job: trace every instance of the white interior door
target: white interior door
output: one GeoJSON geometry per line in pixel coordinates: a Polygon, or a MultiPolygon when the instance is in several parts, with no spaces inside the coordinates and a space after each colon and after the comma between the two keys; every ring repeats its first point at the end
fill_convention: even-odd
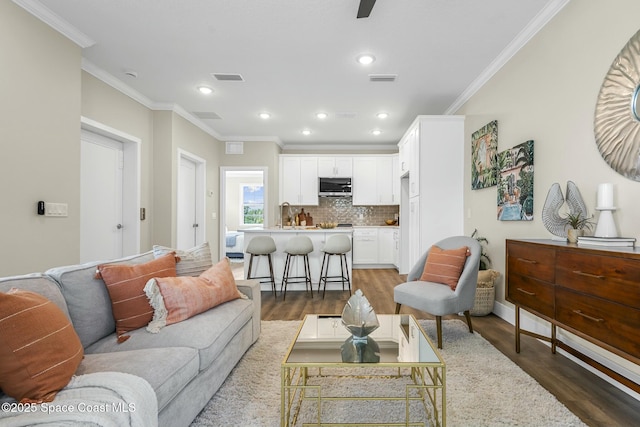
{"type": "Polygon", "coordinates": [[[81,225],[80,262],[111,259],[123,256],[123,143],[97,136],[90,139],[83,138],[81,142],[81,184],[80,221],[81,225]]]}
{"type": "Polygon", "coordinates": [[[197,166],[195,162],[181,155],[180,160],[178,186],[177,228],[177,249],[187,249],[193,247],[197,244],[198,227],[200,227],[197,216],[197,179],[196,170],[197,166]]]}

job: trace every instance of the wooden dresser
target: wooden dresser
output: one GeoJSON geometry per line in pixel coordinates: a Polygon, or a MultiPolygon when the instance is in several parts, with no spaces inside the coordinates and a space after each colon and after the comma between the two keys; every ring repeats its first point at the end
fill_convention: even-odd
{"type": "Polygon", "coordinates": [[[559,347],[605,373],[635,391],[640,393],[640,385],[602,365],[560,341],[556,335],[556,327],[561,328],[624,358],[640,365],[640,251],[630,248],[617,248],[590,246],[582,246],[549,240],[506,240],[506,300],[514,304],[516,309],[515,328],[516,351],[520,352],[520,333],[549,341],[553,353],[559,347]],[[546,337],[520,328],[520,308],[551,322],[551,337],[546,337]]]}

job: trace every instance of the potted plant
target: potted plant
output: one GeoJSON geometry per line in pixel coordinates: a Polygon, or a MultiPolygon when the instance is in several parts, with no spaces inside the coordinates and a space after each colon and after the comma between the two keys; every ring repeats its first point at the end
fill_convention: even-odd
{"type": "Polygon", "coordinates": [[[578,237],[584,235],[584,228],[591,230],[592,222],[590,217],[586,217],[580,212],[575,213],[568,213],[564,218],[564,220],[568,226],[567,231],[567,238],[570,243],[577,243],[578,237]]]}
{"type": "Polygon", "coordinates": [[[474,232],[471,235],[471,237],[476,239],[480,243],[481,247],[480,265],[479,270],[488,270],[491,264],[491,260],[487,254],[485,245],[488,244],[488,240],[484,237],[478,236],[478,230],[474,228],[474,232]]]}
{"type": "Polygon", "coordinates": [[[479,236],[476,228],[471,236],[477,240],[481,246],[480,264],[479,269],[474,307],[470,310],[470,314],[474,316],[485,316],[492,312],[495,299],[495,290],[494,283],[501,273],[491,269],[491,260],[486,251],[486,245],[489,241],[484,237],[479,236]]]}

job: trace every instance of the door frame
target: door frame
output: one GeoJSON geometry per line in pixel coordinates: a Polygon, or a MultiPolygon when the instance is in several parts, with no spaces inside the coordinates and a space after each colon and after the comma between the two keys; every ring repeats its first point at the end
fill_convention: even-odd
{"type": "Polygon", "coordinates": [[[133,255],[140,252],[140,206],[141,180],[140,176],[141,168],[141,139],[118,130],[81,115],[81,140],[85,138],[91,139],[93,134],[123,143],[123,231],[122,236],[123,256],[133,255]]]}
{"type": "Polygon", "coordinates": [[[178,223],[177,218],[179,207],[176,202],[179,198],[178,192],[180,188],[181,172],[181,161],[184,159],[194,163],[196,168],[195,172],[196,178],[196,205],[195,209],[196,217],[196,222],[198,226],[196,230],[196,246],[205,242],[206,232],[206,222],[205,218],[206,206],[205,198],[206,178],[206,160],[181,148],[177,148],[176,165],[176,200],[175,235],[174,248],[177,244],[178,238],[178,223]]]}
{"type": "Polygon", "coordinates": [[[226,235],[225,231],[226,219],[226,172],[235,171],[261,171],[263,175],[264,203],[264,221],[263,226],[267,229],[269,222],[269,213],[270,207],[269,202],[268,167],[264,166],[220,166],[220,194],[219,198],[220,212],[219,219],[219,258],[222,259],[225,255],[225,249],[226,235]]]}

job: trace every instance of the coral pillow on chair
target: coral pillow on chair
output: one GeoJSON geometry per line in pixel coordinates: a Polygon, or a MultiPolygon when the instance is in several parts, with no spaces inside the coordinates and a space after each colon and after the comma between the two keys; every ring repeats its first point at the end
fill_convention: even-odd
{"type": "Polygon", "coordinates": [[[112,309],[118,337],[118,342],[124,342],[130,337],[124,333],[146,326],[153,318],[153,309],[149,303],[144,290],[145,285],[149,279],[156,277],[176,277],[176,262],[175,253],[171,252],[156,259],[143,264],[131,265],[111,264],[99,265],[98,269],[100,276],[105,282],[112,304],[112,309]]]}
{"type": "Polygon", "coordinates": [[[445,250],[433,245],[430,250],[420,280],[445,284],[449,286],[452,290],[456,289],[462,271],[467,258],[470,254],[467,246],[456,249],[445,250]]]}
{"type": "Polygon", "coordinates": [[[0,293],[0,388],[8,395],[23,403],[51,402],[58,391],[65,387],[73,376],[83,357],[83,347],[70,321],[58,306],[43,296],[33,292],[12,289],[7,293],[0,293]]]}
{"type": "Polygon", "coordinates": [[[154,278],[148,281],[144,289],[151,305],[154,309],[153,319],[146,328],[150,332],[157,333],[164,326],[182,321],[196,315],[225,302],[244,297],[238,290],[227,257],[207,270],[197,277],[182,276],[176,277],[154,278]]]}

